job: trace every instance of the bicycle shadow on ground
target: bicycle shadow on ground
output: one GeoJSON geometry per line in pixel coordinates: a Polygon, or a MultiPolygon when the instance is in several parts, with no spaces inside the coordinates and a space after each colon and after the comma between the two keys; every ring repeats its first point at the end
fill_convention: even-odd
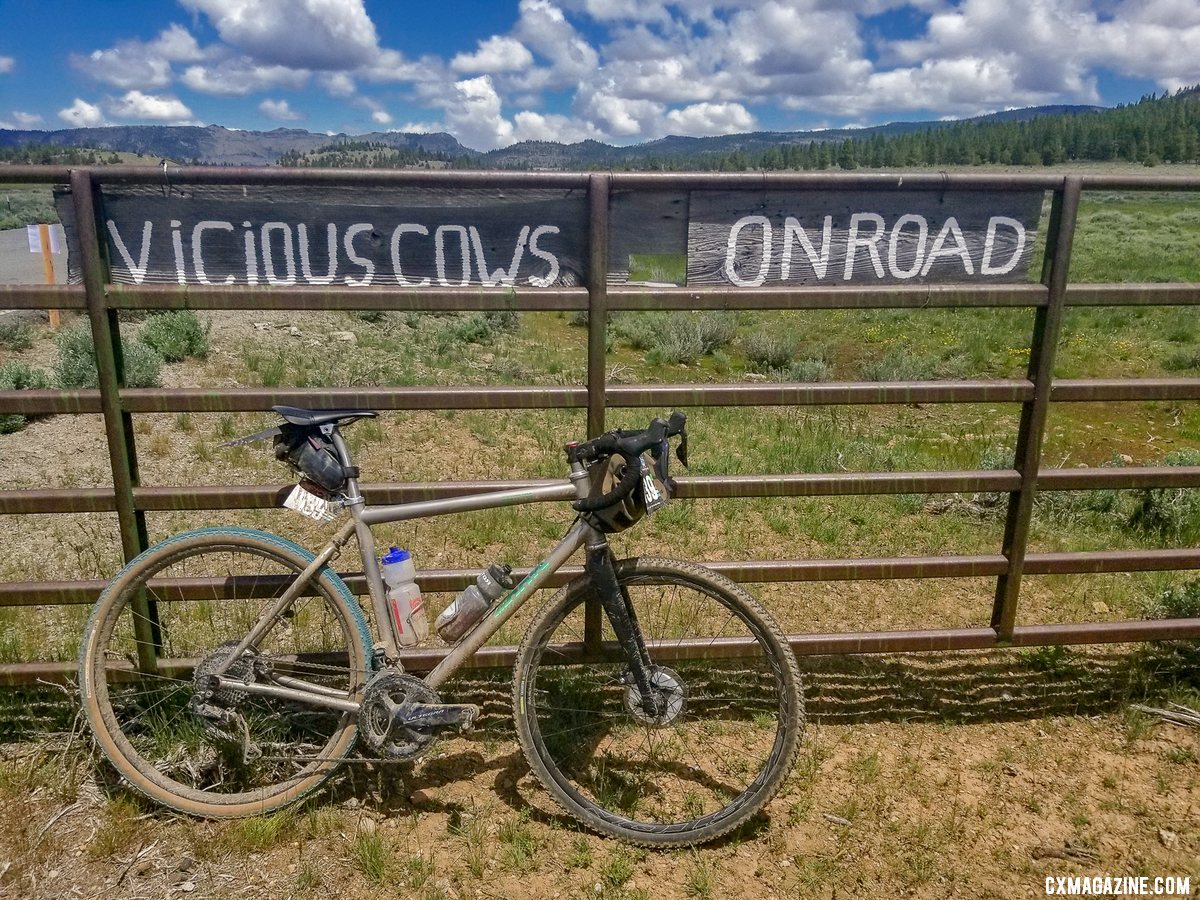
{"type": "MultiPolygon", "coordinates": [[[[1200,691],[1200,642],[1174,642],[1120,647],[1056,647],[1003,651],[964,651],[935,654],[901,654],[800,658],[810,723],[849,726],[882,722],[971,724],[1031,720],[1057,716],[1089,716],[1122,712],[1130,702],[1153,702],[1169,695],[1200,691]]],[[[495,799],[536,822],[577,830],[576,820],[562,814],[536,783],[518,747],[512,721],[510,679],[508,670],[467,670],[448,683],[441,692],[447,700],[462,699],[481,705],[482,713],[475,733],[444,740],[432,755],[413,765],[362,760],[346,767],[316,801],[364,808],[389,817],[432,811],[460,817],[495,799]],[[477,794],[443,789],[471,781],[477,794]]],[[[60,686],[38,686],[0,689],[0,756],[10,756],[34,749],[40,743],[63,744],[76,728],[77,700],[60,686]]],[[[744,827],[752,833],[766,824],[761,815],[744,827]]],[[[72,742],[83,749],[85,740],[77,736],[72,742]]],[[[106,792],[122,792],[114,784],[106,792]]]]}

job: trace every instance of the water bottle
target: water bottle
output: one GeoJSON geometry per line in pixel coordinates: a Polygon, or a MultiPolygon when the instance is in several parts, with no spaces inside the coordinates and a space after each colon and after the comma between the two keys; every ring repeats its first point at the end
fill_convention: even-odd
{"type": "Polygon", "coordinates": [[[387,600],[398,644],[404,647],[412,647],[426,639],[429,633],[428,617],[423,605],[419,587],[415,584],[415,566],[408,551],[393,547],[381,558],[383,578],[388,587],[387,600]]]}
{"type": "Polygon", "coordinates": [[[435,625],[438,635],[447,642],[456,642],[476,623],[497,599],[515,586],[509,565],[493,564],[479,575],[475,584],[467,587],[456,598],[438,617],[435,625]]]}

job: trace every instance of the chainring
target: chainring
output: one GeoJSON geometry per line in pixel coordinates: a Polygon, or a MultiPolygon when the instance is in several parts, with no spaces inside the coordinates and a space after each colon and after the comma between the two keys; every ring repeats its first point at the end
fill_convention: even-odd
{"type": "Polygon", "coordinates": [[[416,729],[397,724],[397,712],[413,704],[437,704],[441,702],[436,692],[420,679],[408,674],[392,671],[384,671],[375,676],[366,686],[357,717],[358,730],[366,745],[377,755],[398,760],[410,760],[424,753],[436,738],[436,734],[430,731],[416,729]]]}

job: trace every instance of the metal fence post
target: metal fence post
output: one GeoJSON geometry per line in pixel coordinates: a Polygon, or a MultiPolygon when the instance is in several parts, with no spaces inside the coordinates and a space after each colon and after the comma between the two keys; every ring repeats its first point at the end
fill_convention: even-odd
{"type": "MultiPolygon", "coordinates": [[[[93,173],[85,169],[73,169],[69,177],[81,255],[81,268],[96,360],[101,407],[108,447],[123,555],[127,562],[147,548],[148,539],[144,515],[135,508],[133,488],[139,483],[131,416],[122,410],[119,391],[124,382],[123,360],[117,312],[107,308],[106,287],[108,272],[101,248],[94,194],[95,184],[93,173]]],[[[154,671],[160,639],[156,610],[144,595],[134,605],[134,625],[139,665],[145,671],[154,671]]]]}
{"type": "MultiPolygon", "coordinates": [[[[589,236],[588,241],[589,255],[587,283],[588,292],[587,407],[587,434],[590,439],[605,431],[606,395],[606,359],[608,308],[607,287],[610,178],[607,174],[593,173],[588,178],[589,236]]],[[[590,598],[585,605],[584,644],[591,651],[599,651],[603,626],[601,605],[596,598],[590,598]]]]}
{"type": "Polygon", "coordinates": [[[609,201],[610,180],[608,174],[591,174],[588,183],[589,228],[588,303],[588,348],[587,385],[588,389],[587,434],[590,439],[605,431],[606,353],[606,338],[608,314],[608,298],[607,294],[609,201]]]}
{"type": "Polygon", "coordinates": [[[1008,570],[998,578],[991,623],[1001,641],[1012,639],[1040,465],[1057,349],[1065,306],[1067,280],[1082,185],[1080,176],[1067,176],[1061,191],[1055,193],[1047,235],[1046,258],[1050,263],[1043,270],[1043,282],[1048,288],[1048,303],[1036,310],[1027,378],[1034,383],[1033,397],[1022,406],[1014,464],[1021,477],[1020,487],[1009,496],[1002,551],[1008,562],[1008,570]]]}

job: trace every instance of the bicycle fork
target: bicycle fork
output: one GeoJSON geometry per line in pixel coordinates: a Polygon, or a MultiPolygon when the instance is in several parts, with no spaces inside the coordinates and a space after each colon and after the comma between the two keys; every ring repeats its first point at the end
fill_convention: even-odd
{"type": "Polygon", "coordinates": [[[628,595],[619,584],[608,543],[602,534],[597,533],[588,542],[584,569],[594,585],[604,611],[608,618],[630,671],[629,674],[638,690],[645,715],[655,720],[666,712],[667,699],[655,686],[652,679],[653,665],[634,609],[628,595]]]}

